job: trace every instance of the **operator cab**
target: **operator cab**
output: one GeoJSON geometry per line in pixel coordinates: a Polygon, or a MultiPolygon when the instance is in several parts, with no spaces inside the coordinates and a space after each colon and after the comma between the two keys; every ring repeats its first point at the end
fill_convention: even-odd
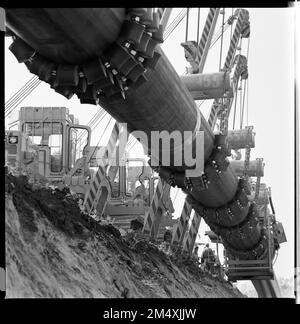
{"type": "MultiPolygon", "coordinates": [[[[16,166],[25,168],[33,174],[46,179],[49,183],[56,184],[64,183],[65,178],[76,165],[76,163],[85,157],[91,150],[90,144],[91,130],[88,126],[79,125],[77,121],[67,108],[63,107],[21,107],[19,114],[18,127],[18,131],[6,130],[6,160],[8,164],[12,164],[16,166]]],[[[85,177],[88,176],[88,166],[86,165],[79,170],[75,170],[74,174],[78,171],[76,176],[81,176],[81,182],[84,182],[85,177]]],[[[74,179],[69,183],[74,185],[74,179]]]]}
{"type": "Polygon", "coordinates": [[[146,163],[145,159],[141,158],[130,158],[126,157],[124,165],[118,166],[118,170],[114,180],[110,182],[112,187],[111,196],[106,207],[105,213],[114,219],[114,225],[125,230],[132,228],[143,228],[144,218],[147,209],[149,209],[150,204],[158,178],[154,176],[152,169],[146,163]]]}
{"type": "MultiPolygon", "coordinates": [[[[146,162],[145,158],[130,158],[126,157],[124,165],[118,166],[118,170],[115,178],[112,182],[112,189],[111,196],[108,200],[105,211],[105,214],[110,216],[113,220],[113,224],[124,231],[131,229],[136,230],[141,230],[144,226],[145,216],[151,208],[151,203],[157,186],[159,181],[159,177],[146,162]]],[[[165,192],[162,198],[162,202],[159,207],[156,215],[161,221],[156,231],[157,233],[156,238],[159,242],[164,240],[169,241],[173,226],[175,222],[172,218],[172,214],[174,210],[172,202],[170,198],[169,192],[165,192]]]]}

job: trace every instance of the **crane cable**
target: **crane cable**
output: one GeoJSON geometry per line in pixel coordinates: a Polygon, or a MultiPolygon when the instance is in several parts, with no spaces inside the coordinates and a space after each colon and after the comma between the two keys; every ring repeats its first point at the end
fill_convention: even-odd
{"type": "Polygon", "coordinates": [[[186,12],[186,11],[184,8],[176,17],[172,22],[166,29],[165,33],[164,34],[164,39],[166,39],[173,31],[185,16],[186,12]]]}
{"type": "Polygon", "coordinates": [[[236,93],[235,98],[234,111],[233,126],[233,131],[235,128],[235,122],[236,114],[237,100],[237,95],[236,93]]]}
{"type": "Polygon", "coordinates": [[[229,23],[230,18],[230,16],[222,25],[222,26],[221,25],[216,33],[215,32],[214,39],[213,38],[210,46],[209,49],[211,49],[219,39],[222,35],[222,29],[223,27],[223,35],[227,30],[229,26],[228,21],[229,23]]]}
{"type": "Polygon", "coordinates": [[[221,71],[222,55],[223,45],[224,29],[225,12],[225,8],[223,8],[223,12],[222,25],[221,40],[220,51],[219,68],[219,71],[221,71]]]}
{"type": "Polygon", "coordinates": [[[187,8],[186,15],[186,29],[185,42],[187,42],[188,36],[189,21],[189,8],[187,8]]]}
{"type": "MultiPolygon", "coordinates": [[[[78,133],[77,142],[81,141],[82,143],[83,144],[79,144],[79,149],[81,148],[88,135],[87,134],[85,130],[81,130],[79,134],[78,133]]],[[[103,111],[100,111],[100,112],[95,120],[99,120],[97,124],[91,128],[92,133],[96,128],[103,118],[106,116],[103,111]]]]}
{"type": "Polygon", "coordinates": [[[197,28],[197,44],[199,44],[199,40],[200,26],[200,8],[198,8],[198,13],[197,28]]]}
{"type": "Polygon", "coordinates": [[[130,145],[132,144],[134,140],[133,135],[127,143],[128,146],[132,146],[130,145]]]}
{"type": "Polygon", "coordinates": [[[247,127],[249,125],[248,120],[248,110],[249,110],[248,106],[249,100],[248,100],[249,98],[249,94],[248,96],[249,90],[248,85],[249,87],[249,82],[247,79],[246,88],[247,93],[246,104],[246,123],[247,127]]]}
{"type": "Polygon", "coordinates": [[[163,36],[163,37],[165,41],[176,28],[178,26],[185,16],[187,11],[184,8],[176,17],[171,24],[167,27],[165,32],[163,36]]]}
{"type": "MultiPolygon", "coordinates": [[[[248,125],[248,119],[249,105],[248,107],[249,99],[249,74],[247,80],[246,84],[247,90],[246,107],[246,117],[247,127],[248,125]]],[[[247,50],[247,64],[248,62],[249,52],[250,36],[249,34],[249,36],[247,50]]]]}
{"type": "Polygon", "coordinates": [[[179,14],[179,15],[174,18],[174,19],[166,28],[163,35],[164,40],[171,34],[176,27],[176,23],[178,23],[179,18],[182,14],[183,12],[185,15],[185,11],[183,9],[179,14]]]}
{"type": "Polygon", "coordinates": [[[7,113],[13,111],[20,101],[24,100],[24,96],[29,92],[30,92],[35,89],[35,87],[42,81],[38,80],[33,80],[33,81],[29,83],[26,87],[24,87],[18,95],[11,101],[8,104],[5,108],[5,112],[7,113]]]}
{"type": "Polygon", "coordinates": [[[26,82],[12,97],[5,102],[5,107],[9,106],[20,93],[20,92],[32,82],[35,81],[33,80],[38,78],[35,76],[34,76],[26,82]]]}
{"type": "Polygon", "coordinates": [[[91,157],[93,156],[102,138],[105,133],[105,132],[107,129],[112,119],[112,118],[111,116],[107,124],[106,125],[106,126],[99,139],[95,147],[94,146],[93,154],[92,152],[91,157]]]}
{"type": "Polygon", "coordinates": [[[137,144],[138,141],[135,137],[133,140],[133,144],[131,146],[128,150],[127,153],[129,153],[132,148],[137,144]]]}
{"type": "Polygon", "coordinates": [[[243,126],[244,113],[245,99],[247,87],[246,88],[247,80],[244,80],[244,83],[243,96],[242,112],[240,127],[241,130],[243,126]]]}
{"type": "Polygon", "coordinates": [[[242,81],[244,80],[241,80],[240,87],[240,129],[242,129],[243,117],[243,104],[242,106],[243,98],[243,94],[245,93],[244,90],[243,86],[243,82],[242,81]]]}
{"type": "MultiPolygon", "coordinates": [[[[242,108],[241,113],[242,113],[241,118],[240,125],[240,129],[242,129],[244,116],[245,97],[246,91],[248,87],[249,86],[245,86],[248,85],[248,81],[246,78],[244,81],[243,98],[242,108]]],[[[249,51],[250,37],[251,36],[249,36],[247,48],[247,63],[248,61],[249,51]]],[[[247,93],[247,101],[248,99],[248,91],[247,93]]],[[[248,120],[247,123],[248,125],[248,120]]],[[[248,112],[247,113],[248,115],[248,112]]]]}
{"type": "Polygon", "coordinates": [[[30,95],[33,90],[41,83],[39,82],[36,84],[27,91],[21,99],[17,102],[16,103],[12,108],[11,106],[11,110],[10,108],[5,115],[5,118],[9,116],[17,107],[20,103],[28,97],[28,95],[30,95]]]}
{"type": "Polygon", "coordinates": [[[5,117],[6,117],[13,112],[18,105],[19,104],[42,82],[38,78],[34,78],[32,81],[28,81],[25,86],[22,87],[14,97],[10,99],[6,107],[5,108],[5,117]]]}
{"type": "Polygon", "coordinates": [[[128,146],[128,147],[132,144],[134,140],[134,136],[130,135],[130,138],[127,142],[126,146],[128,146]]]}
{"type": "MultiPolygon", "coordinates": [[[[213,48],[213,47],[217,42],[220,38],[221,36],[221,31],[218,36],[215,36],[211,43],[210,47],[209,48],[209,49],[213,48]]],[[[224,33],[227,31],[228,27],[228,25],[225,25],[224,28],[224,33]]]]}
{"type": "Polygon", "coordinates": [[[7,112],[10,108],[14,106],[16,102],[18,102],[22,96],[36,81],[35,77],[34,79],[29,79],[31,80],[27,81],[25,85],[15,94],[5,103],[5,112],[7,112]]]}
{"type": "Polygon", "coordinates": [[[90,120],[87,125],[90,127],[94,127],[93,126],[98,120],[103,113],[104,113],[103,108],[100,107],[100,108],[94,115],[90,120]]]}
{"type": "MultiPolygon", "coordinates": [[[[93,131],[96,127],[94,125],[104,113],[104,111],[102,107],[100,110],[98,110],[90,120],[87,125],[87,126],[92,127],[93,127],[92,129],[93,131]]],[[[78,139],[82,137],[84,133],[83,129],[78,135],[78,139]]]]}
{"type": "Polygon", "coordinates": [[[166,28],[165,33],[166,34],[170,33],[172,29],[181,17],[181,16],[185,16],[186,12],[184,8],[173,20],[166,28]]]}
{"type": "MultiPolygon", "coordinates": [[[[97,129],[96,128],[103,119],[107,116],[107,112],[104,112],[101,117],[99,121],[97,122],[96,126],[93,127],[93,130],[97,129]]],[[[78,149],[80,149],[82,147],[83,143],[79,145],[78,149]]],[[[80,140],[84,141],[83,140],[83,138],[80,138],[80,140]]],[[[77,139],[79,140],[79,138],[77,139]]]]}

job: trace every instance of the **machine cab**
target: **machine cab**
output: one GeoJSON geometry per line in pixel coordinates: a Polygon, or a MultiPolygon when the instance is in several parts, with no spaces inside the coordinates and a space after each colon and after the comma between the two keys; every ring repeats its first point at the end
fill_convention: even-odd
{"type": "Polygon", "coordinates": [[[138,227],[142,228],[146,211],[150,204],[154,189],[153,186],[152,171],[150,167],[146,165],[146,161],[141,158],[136,158],[132,159],[125,157],[125,164],[117,166],[117,170],[114,179],[111,179],[111,196],[108,201],[106,207],[105,214],[112,218],[115,226],[125,231],[132,227],[136,223],[138,227]]]}
{"type": "MultiPolygon", "coordinates": [[[[74,120],[74,116],[70,114],[68,109],[64,107],[21,107],[19,114],[19,129],[22,135],[28,138],[31,144],[31,147],[35,149],[36,153],[36,172],[45,177],[52,182],[59,181],[74,167],[77,160],[82,158],[86,155],[86,151],[90,146],[91,131],[89,127],[80,125],[74,120]]],[[[21,150],[26,151],[27,149],[22,147],[21,150]]]]}
{"type": "Polygon", "coordinates": [[[143,204],[149,206],[151,200],[153,195],[155,185],[157,181],[154,176],[153,171],[146,163],[145,159],[141,158],[126,158],[125,165],[119,167],[115,178],[112,184],[112,198],[126,200],[131,201],[140,199],[143,200],[143,204]]]}

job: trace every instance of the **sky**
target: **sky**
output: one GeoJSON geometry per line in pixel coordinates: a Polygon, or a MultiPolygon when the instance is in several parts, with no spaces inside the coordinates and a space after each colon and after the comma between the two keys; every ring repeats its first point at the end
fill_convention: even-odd
{"type": "MultiPolygon", "coordinates": [[[[293,8],[244,8],[249,11],[251,32],[248,59],[248,68],[249,74],[247,108],[248,112],[248,125],[253,125],[256,135],[255,140],[256,144],[251,153],[251,159],[264,157],[265,169],[265,174],[262,181],[271,187],[274,206],[277,220],[283,223],[288,242],[282,244],[274,268],[278,277],[292,277],[294,273],[293,261],[294,251],[294,131],[294,109],[293,101],[294,81],[294,35],[293,8]]],[[[6,120],[6,125],[18,118],[18,108],[22,106],[67,106],[83,125],[88,123],[100,106],[90,105],[81,105],[76,96],[69,100],[56,93],[46,83],[41,83],[6,120]]],[[[32,76],[23,64],[19,64],[8,48],[11,43],[11,38],[6,38],[5,63],[5,102],[28,81],[32,76]]],[[[184,51],[180,43],[185,41],[185,19],[163,44],[162,48],[179,75],[183,74],[188,65],[184,57],[184,51]]],[[[206,73],[219,71],[220,40],[209,52],[204,71],[206,73]]],[[[176,198],[174,202],[176,218],[180,215],[185,195],[174,188],[171,193],[172,198],[176,198]]],[[[196,30],[197,8],[190,11],[189,40],[195,40],[196,30]]],[[[96,145],[104,126],[111,119],[108,115],[92,134],[92,145],[96,145]]],[[[203,221],[200,227],[200,241],[205,242],[209,239],[203,234],[208,228],[203,221]]],[[[200,30],[202,30],[208,9],[204,8],[200,12],[200,30]]],[[[230,33],[230,29],[224,34],[223,56],[224,60],[230,33]]],[[[212,101],[207,101],[201,107],[202,113],[207,116],[212,101]]],[[[246,56],[248,41],[243,39],[241,53],[246,56]]],[[[175,8],[172,13],[170,21],[175,17],[182,8],[175,8]]],[[[141,152],[137,144],[132,151],[132,155],[137,155],[141,152]]],[[[225,8],[225,19],[231,14],[231,8],[225,8]]],[[[107,139],[106,135],[99,144],[104,146],[107,139]]],[[[223,18],[219,18],[216,29],[217,32],[223,18]]],[[[229,120],[232,127],[232,113],[229,120]]],[[[241,120],[237,114],[238,123],[241,120]]],[[[247,124],[246,117],[243,125],[247,124]]]]}

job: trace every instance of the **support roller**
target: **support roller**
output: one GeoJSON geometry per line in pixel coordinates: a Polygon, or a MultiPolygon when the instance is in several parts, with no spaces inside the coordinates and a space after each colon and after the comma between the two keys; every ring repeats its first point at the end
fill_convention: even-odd
{"type": "Polygon", "coordinates": [[[218,73],[200,74],[194,74],[181,76],[181,80],[187,88],[194,100],[215,99],[225,96],[229,98],[233,97],[233,89],[230,78],[230,74],[227,72],[216,72],[218,73]]]}

